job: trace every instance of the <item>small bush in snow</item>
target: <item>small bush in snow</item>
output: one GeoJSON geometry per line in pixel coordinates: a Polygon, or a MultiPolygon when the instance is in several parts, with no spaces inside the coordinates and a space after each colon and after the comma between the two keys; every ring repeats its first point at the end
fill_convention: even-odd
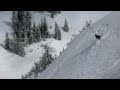
{"type": "Polygon", "coordinates": [[[86,23],[86,27],[89,28],[91,26],[92,22],[90,19],[89,23],[87,20],[86,23]]]}

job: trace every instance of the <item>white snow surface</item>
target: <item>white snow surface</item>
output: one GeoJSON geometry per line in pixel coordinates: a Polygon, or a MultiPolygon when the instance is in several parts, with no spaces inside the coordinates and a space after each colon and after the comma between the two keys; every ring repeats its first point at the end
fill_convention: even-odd
{"type": "MultiPolygon", "coordinates": [[[[61,11],[63,12],[59,15],[54,18],[56,19],[51,19],[46,12],[46,14],[40,14],[42,13],[32,11],[32,22],[39,24],[41,17],[44,17],[44,15],[47,19],[48,25],[49,27],[52,26],[52,29],[49,28],[49,32],[54,34],[54,24],[56,21],[61,28],[64,24],[65,17],[67,19],[70,29],[70,30],[68,33],[64,32],[61,30],[62,34],[62,40],[60,41],[56,40],[52,38],[45,41],[43,41],[39,43],[35,43],[25,48],[26,54],[28,54],[24,57],[21,57],[17,55],[11,53],[5,50],[2,46],[4,45],[5,37],[6,32],[8,32],[10,37],[13,31],[11,27],[11,20],[12,12],[10,11],[0,11],[0,51],[0,77],[1,79],[5,78],[6,79],[12,79],[21,78],[21,75],[23,75],[29,71],[32,67],[34,64],[34,62],[38,61],[44,51],[42,47],[40,45],[44,43],[46,43],[50,45],[51,47],[55,48],[55,54],[59,55],[60,51],[62,51],[64,47],[65,49],[66,47],[66,43],[70,42],[71,39],[73,34],[78,34],[79,31],[81,31],[87,20],[91,20],[94,22],[95,22],[105,16],[111,12],[99,11],[61,11]]],[[[56,62],[54,69],[55,68],[58,72],[58,67],[59,65],[63,65],[63,61],[68,61],[68,58],[70,58],[75,55],[77,53],[76,50],[79,50],[80,53],[85,49],[80,47],[87,47],[95,42],[94,38],[90,35],[88,35],[89,33],[93,34],[89,31],[87,32],[82,32],[84,33],[71,42],[74,45],[70,45],[69,49],[65,50],[66,51],[62,53],[56,62]],[[69,55],[66,54],[70,51],[69,55]],[[74,48],[71,46],[75,46],[74,48]],[[87,38],[90,37],[89,39],[87,38]],[[69,57],[70,55],[71,57],[69,57]]],[[[50,74],[55,78],[60,78],[58,77],[59,75],[62,79],[61,74],[56,75],[51,72],[50,74]],[[57,76],[55,77],[54,76],[54,75],[57,76]]],[[[40,78],[45,78],[49,76],[44,73],[43,75],[44,77],[41,76],[40,78]]],[[[65,68],[70,70],[69,65],[69,64],[65,66],[65,68]]],[[[71,63],[73,67],[74,65],[75,62],[76,64],[76,60],[73,64],[71,60],[69,63],[71,63]]],[[[49,73],[50,72],[49,69],[47,73],[49,73]]],[[[83,56],[81,55],[83,58],[84,56],[83,54],[83,56]]],[[[78,58],[76,55],[76,59],[78,58]]],[[[67,74],[64,74],[67,76],[68,72],[67,74]]],[[[90,50],[88,49],[87,49],[88,51],[90,50]]],[[[70,77],[66,77],[69,78],[71,78],[70,77]]],[[[53,65],[54,67],[54,62],[53,65]]],[[[71,65],[70,67],[72,68],[71,65]]],[[[64,78],[66,78],[65,76],[64,78]]],[[[79,68],[78,69],[79,71],[79,68]]],[[[64,73],[64,70],[63,71],[64,73]]]]}
{"type": "Polygon", "coordinates": [[[113,11],[113,12],[94,23],[91,28],[88,28],[83,31],[72,41],[67,49],[50,65],[44,72],[40,73],[38,78],[41,79],[41,78],[48,79],[120,79],[120,37],[120,12],[118,11],[113,11]],[[95,34],[102,35],[101,40],[97,40],[95,37],[95,34]]]}

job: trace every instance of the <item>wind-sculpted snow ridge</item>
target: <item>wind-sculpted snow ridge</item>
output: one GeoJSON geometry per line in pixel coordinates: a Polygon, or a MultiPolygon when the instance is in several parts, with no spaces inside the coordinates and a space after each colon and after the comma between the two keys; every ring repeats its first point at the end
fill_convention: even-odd
{"type": "Polygon", "coordinates": [[[105,78],[113,79],[115,78],[119,79],[120,77],[120,41],[120,12],[112,12],[112,13],[106,16],[97,22],[93,24],[94,25],[90,28],[86,29],[79,34],[71,43],[67,49],[57,58],[57,60],[52,63],[43,73],[39,74],[39,77],[37,78],[54,79],[107,79],[105,78]],[[95,38],[95,34],[100,35],[101,35],[101,39],[99,40],[95,38]]]}

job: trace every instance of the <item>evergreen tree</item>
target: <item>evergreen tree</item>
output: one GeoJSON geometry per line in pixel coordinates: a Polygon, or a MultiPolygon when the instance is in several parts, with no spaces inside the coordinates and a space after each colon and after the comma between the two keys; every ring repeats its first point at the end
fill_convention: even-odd
{"type": "Polygon", "coordinates": [[[9,33],[6,33],[6,37],[5,44],[5,49],[9,50],[10,48],[10,40],[8,34],[9,33]]]}
{"type": "Polygon", "coordinates": [[[18,17],[19,23],[23,23],[24,21],[23,22],[25,15],[25,11],[18,11],[18,17]]]}
{"type": "MultiPolygon", "coordinates": [[[[61,11],[46,11],[46,12],[50,13],[52,19],[53,18],[56,17],[54,16],[61,13],[61,11]]],[[[40,11],[38,12],[44,13],[45,11],[40,11]]]]}
{"type": "Polygon", "coordinates": [[[66,19],[65,18],[64,28],[63,26],[63,31],[68,32],[69,30],[68,24],[66,19]]]}
{"type": "Polygon", "coordinates": [[[44,34],[45,38],[48,38],[48,28],[46,18],[44,16],[44,24],[43,22],[44,34]]]}
{"type": "Polygon", "coordinates": [[[17,28],[18,19],[17,16],[17,11],[13,11],[12,14],[12,26],[15,31],[17,28]]]}
{"type": "Polygon", "coordinates": [[[44,38],[44,26],[43,28],[44,24],[42,17],[41,19],[41,28],[40,29],[41,33],[41,37],[44,38]]]}
{"type": "Polygon", "coordinates": [[[55,21],[55,36],[54,36],[56,40],[61,40],[61,32],[59,28],[57,23],[55,21]]]}
{"type": "MultiPolygon", "coordinates": [[[[22,40],[23,38],[23,42],[27,43],[25,44],[29,43],[29,41],[28,34],[29,36],[28,32],[29,34],[31,30],[31,16],[30,11],[21,11],[23,12],[22,15],[23,18],[22,19],[21,26],[24,38],[23,36],[22,40]]],[[[31,34],[30,33],[30,35],[31,35],[31,34]]]]}
{"type": "Polygon", "coordinates": [[[35,42],[36,44],[37,40],[37,34],[38,34],[37,30],[37,26],[36,26],[34,21],[33,28],[33,42],[35,42]]]}
{"type": "Polygon", "coordinates": [[[61,40],[61,32],[59,28],[58,33],[58,40],[61,40]]]}
{"type": "Polygon", "coordinates": [[[52,48],[51,48],[47,45],[44,46],[45,52],[41,58],[40,65],[41,72],[42,71],[46,69],[48,65],[52,63],[52,60],[53,62],[55,58],[53,56],[51,52],[52,52],[52,48]]]}
{"type": "Polygon", "coordinates": [[[8,33],[6,33],[5,47],[5,49],[9,51],[18,55],[23,56],[25,55],[24,48],[22,44],[22,43],[17,41],[15,37],[14,40],[9,39],[8,33]]]}
{"type": "MultiPolygon", "coordinates": [[[[17,18],[15,23],[16,27],[16,30],[14,27],[14,30],[16,37],[18,41],[23,41],[23,39],[25,36],[24,37],[25,32],[24,34],[25,29],[24,31],[25,28],[23,28],[25,24],[24,23],[24,11],[17,11],[16,14],[16,18],[17,18]]],[[[14,12],[12,13],[14,14],[14,12]]],[[[14,16],[15,15],[13,15],[13,16],[14,16]]],[[[13,22],[13,24],[14,24],[14,23],[13,22]]]]}
{"type": "Polygon", "coordinates": [[[25,56],[25,53],[24,48],[22,43],[17,41],[17,40],[14,39],[12,42],[12,44],[11,44],[13,48],[12,47],[12,52],[23,57],[25,56]]]}
{"type": "Polygon", "coordinates": [[[40,40],[40,34],[38,26],[36,29],[36,37],[35,37],[37,42],[41,41],[40,40]]]}
{"type": "Polygon", "coordinates": [[[31,27],[31,15],[30,11],[26,11],[26,32],[28,40],[28,43],[32,43],[30,42],[29,41],[29,40],[32,36],[32,32],[33,34],[31,27]]]}
{"type": "Polygon", "coordinates": [[[30,11],[26,11],[26,26],[27,30],[30,30],[31,28],[31,17],[32,19],[30,11]]]}
{"type": "Polygon", "coordinates": [[[28,34],[31,28],[31,16],[30,11],[13,11],[12,22],[14,31],[14,35],[16,35],[18,41],[19,41],[23,42],[28,43],[28,36],[26,36],[30,34],[28,34]]]}
{"type": "Polygon", "coordinates": [[[51,18],[54,18],[55,16],[56,15],[62,12],[60,11],[46,11],[50,13],[51,13],[51,18]]]}
{"type": "Polygon", "coordinates": [[[51,18],[54,18],[54,13],[51,13],[51,18]]]}
{"type": "Polygon", "coordinates": [[[38,37],[37,39],[38,43],[42,38],[41,33],[41,24],[39,23],[37,30],[38,35],[37,33],[38,37]]]}
{"type": "Polygon", "coordinates": [[[43,39],[48,38],[49,34],[48,31],[48,27],[47,22],[45,16],[43,20],[41,17],[41,35],[43,39]]]}
{"type": "Polygon", "coordinates": [[[28,31],[30,32],[27,32],[28,42],[28,44],[32,44],[34,41],[33,29],[32,28],[28,31]]]}
{"type": "Polygon", "coordinates": [[[19,37],[19,29],[18,31],[19,27],[18,16],[18,12],[17,11],[13,11],[12,14],[12,26],[14,31],[13,36],[16,37],[16,36],[19,37]]]}

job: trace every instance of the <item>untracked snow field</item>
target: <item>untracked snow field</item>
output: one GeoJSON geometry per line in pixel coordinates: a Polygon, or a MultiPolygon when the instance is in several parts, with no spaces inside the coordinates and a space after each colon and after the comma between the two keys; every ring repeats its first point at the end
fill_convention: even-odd
{"type": "MultiPolygon", "coordinates": [[[[45,40],[47,41],[42,41],[38,43],[35,43],[25,48],[26,54],[26,56],[25,57],[21,57],[11,53],[7,51],[3,48],[5,39],[5,35],[7,31],[8,32],[10,37],[13,31],[11,25],[12,27],[11,19],[12,15],[12,11],[0,11],[0,78],[3,79],[18,79],[22,77],[20,76],[25,74],[31,69],[35,62],[39,60],[44,51],[42,47],[40,46],[45,43],[46,43],[52,47],[56,49],[55,50],[54,55],[55,53],[58,57],[60,52],[61,51],[68,46],[65,45],[71,40],[73,34],[78,34],[82,29],[87,21],[92,20],[93,22],[94,23],[110,13],[112,12],[98,11],[62,11],[62,13],[58,15],[53,19],[48,16],[47,14],[43,14],[38,12],[31,11],[32,15],[32,22],[34,22],[38,24],[41,20],[41,17],[46,17],[48,25],[48,27],[52,26],[52,28],[49,28],[49,32],[54,34],[54,25],[56,21],[61,28],[64,24],[65,17],[67,20],[69,25],[70,31],[67,33],[61,30],[62,36],[62,40],[60,41],[56,40],[52,38],[45,40]]],[[[83,46],[85,45],[84,43],[87,42],[88,42],[88,46],[92,44],[94,45],[94,39],[88,38],[91,40],[84,39],[88,37],[86,33],[82,36],[85,37],[83,40],[78,41],[75,43],[75,47],[73,51],[72,51],[74,54],[75,50],[80,49],[82,50],[82,45],[83,46]],[[78,47],[79,44],[81,45],[81,47],[78,47]],[[81,44],[79,43],[83,43],[84,44],[81,44]],[[86,40],[88,41],[85,41],[86,40]]],[[[84,53],[88,54],[89,53],[83,52],[84,53]]],[[[81,54],[81,58],[83,57],[81,54]]],[[[75,65],[71,63],[73,66],[75,65]]],[[[87,47],[86,50],[88,50],[87,47]]],[[[75,57],[78,58],[78,56],[75,57]]],[[[73,43],[75,42],[74,40],[73,43]]],[[[74,55],[73,53],[72,56],[74,55]]],[[[82,37],[81,35],[80,37],[82,37]]],[[[92,48],[91,46],[90,48],[92,48]]],[[[69,52],[71,52],[70,50],[69,52]]],[[[66,67],[67,69],[67,66],[66,67]]]]}

